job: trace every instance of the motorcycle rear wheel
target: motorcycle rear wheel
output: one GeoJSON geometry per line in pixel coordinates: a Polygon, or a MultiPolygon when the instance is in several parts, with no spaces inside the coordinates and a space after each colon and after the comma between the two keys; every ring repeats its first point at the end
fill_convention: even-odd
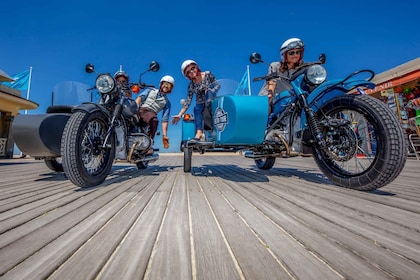
{"type": "Polygon", "coordinates": [[[68,179],[74,184],[83,188],[91,187],[101,184],[110,172],[115,156],[115,137],[111,135],[107,148],[102,148],[108,128],[108,119],[102,112],[98,111],[92,113],[88,113],[83,111],[78,111],[71,116],[66,125],[63,132],[61,147],[62,162],[64,171],[68,179]]]}
{"type": "Polygon", "coordinates": [[[148,162],[146,161],[140,161],[136,163],[137,168],[140,170],[142,169],[146,169],[148,166],[148,162]]]}
{"type": "Polygon", "coordinates": [[[255,162],[256,165],[259,169],[264,170],[269,170],[274,166],[276,159],[275,157],[266,157],[268,158],[260,159],[256,159],[255,162]]]}
{"type": "Polygon", "coordinates": [[[61,158],[55,158],[53,159],[45,159],[44,161],[47,167],[52,170],[56,172],[62,172],[64,171],[63,168],[61,161],[61,158]]]}
{"type": "Polygon", "coordinates": [[[322,106],[318,112],[318,117],[321,121],[330,118],[351,121],[347,127],[334,128],[334,133],[328,134],[330,131],[327,127],[324,132],[328,146],[328,150],[313,149],[315,162],[324,174],[338,186],[364,191],[371,191],[382,187],[393,181],[401,172],[405,164],[408,151],[404,131],[395,113],[390,110],[386,105],[377,99],[370,96],[349,94],[332,99],[322,106]]]}

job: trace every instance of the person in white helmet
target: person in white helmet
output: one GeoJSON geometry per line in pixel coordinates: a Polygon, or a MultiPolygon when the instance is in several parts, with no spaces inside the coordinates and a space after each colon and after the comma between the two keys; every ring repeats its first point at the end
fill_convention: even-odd
{"type": "MultiPolygon", "coordinates": [[[[303,64],[304,47],[304,43],[301,39],[297,38],[290,38],[283,43],[280,48],[280,61],[272,62],[269,67],[268,71],[268,75],[274,73],[282,73],[282,75],[289,77],[294,73],[297,66],[303,64]]],[[[283,91],[291,88],[290,84],[286,79],[278,78],[267,81],[261,90],[259,95],[268,95],[269,101],[271,105],[274,96],[283,91]]]]}
{"type": "Polygon", "coordinates": [[[183,114],[186,112],[191,104],[195,92],[196,98],[194,110],[195,137],[191,141],[200,141],[203,135],[204,125],[204,120],[203,113],[206,108],[206,102],[208,98],[207,93],[212,90],[210,89],[210,85],[215,83],[216,79],[214,75],[209,71],[202,71],[197,63],[193,60],[185,60],[181,66],[181,72],[190,82],[188,85],[187,96],[180,111],[177,115],[173,116],[171,123],[174,124],[178,123],[183,114]]]}
{"type": "MultiPolygon", "coordinates": [[[[153,140],[156,133],[159,121],[157,115],[162,110],[162,116],[161,120],[162,124],[162,140],[164,148],[167,149],[169,148],[169,139],[167,135],[169,116],[170,116],[171,104],[166,94],[170,94],[174,88],[175,82],[174,77],[167,75],[161,78],[160,83],[159,89],[151,89],[149,88],[144,91],[136,98],[136,102],[139,107],[139,114],[140,120],[144,123],[149,125],[149,129],[148,134],[152,140],[153,140]]],[[[153,154],[153,148],[148,152],[153,154]]]]}
{"type": "Polygon", "coordinates": [[[132,93],[130,89],[128,84],[129,82],[129,76],[126,72],[122,70],[122,65],[120,65],[120,69],[114,74],[114,78],[119,86],[122,88],[124,93],[126,97],[132,98],[132,93]]]}

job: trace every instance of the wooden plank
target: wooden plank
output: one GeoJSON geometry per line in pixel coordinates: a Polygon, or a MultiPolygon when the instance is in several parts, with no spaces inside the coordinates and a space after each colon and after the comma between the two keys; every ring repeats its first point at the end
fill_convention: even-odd
{"type": "MultiPolygon", "coordinates": [[[[116,250],[121,244],[123,240],[130,231],[146,205],[152,205],[149,203],[151,199],[159,205],[166,204],[169,197],[168,184],[162,184],[166,176],[155,177],[153,181],[145,187],[149,190],[149,195],[143,196],[141,192],[133,191],[133,189],[129,189],[123,193],[130,194],[131,198],[117,211],[115,211],[113,216],[109,218],[107,222],[98,230],[64,263],[50,276],[50,279],[62,279],[71,274],[74,279],[90,279],[97,276],[113,254],[120,254],[116,250]],[[96,261],[92,262],[93,258],[96,261]]],[[[135,182],[130,182],[131,187],[135,185],[135,182]]],[[[112,209],[113,205],[108,206],[112,209]]]]}
{"type": "Polygon", "coordinates": [[[0,160],[0,275],[2,279],[44,278],[123,279],[143,278],[152,279],[303,279],[312,278],[325,279],[346,278],[369,279],[420,279],[420,189],[418,185],[420,161],[408,160],[402,174],[393,182],[380,190],[369,192],[360,192],[335,186],[321,173],[312,158],[278,158],[272,170],[258,170],[253,161],[234,154],[207,153],[203,155],[194,154],[192,173],[183,173],[183,154],[163,155],[146,169],[138,170],[134,165],[122,162],[116,163],[104,183],[94,188],[82,189],[75,187],[62,174],[50,171],[43,162],[30,159],[0,160]]]}
{"type": "MultiPolygon", "coordinates": [[[[156,177],[148,177],[147,180],[140,180],[136,182],[125,181],[125,184],[115,185],[114,188],[102,193],[105,189],[97,189],[92,194],[97,196],[96,199],[89,198],[87,203],[80,205],[71,205],[77,209],[64,215],[51,224],[48,224],[38,230],[44,233],[46,227],[51,227],[58,226],[65,229],[60,235],[54,234],[53,237],[47,237],[45,242],[37,246],[38,250],[35,254],[29,256],[16,267],[6,275],[12,279],[14,275],[26,275],[35,278],[43,279],[55,271],[68,260],[72,259],[72,255],[79,251],[99,231],[126,205],[132,201],[133,197],[139,192],[144,194],[144,204],[147,204],[149,198],[156,190],[152,187],[145,187],[156,177]],[[72,222],[73,217],[78,217],[78,222],[72,222]],[[134,188],[138,189],[137,193],[130,190],[134,188]],[[136,186],[143,185],[141,189],[136,186]],[[59,223],[64,221],[64,225],[59,223]]],[[[88,269],[92,261],[87,261],[80,266],[88,269]]],[[[39,238],[36,232],[28,236],[29,239],[39,238]]],[[[98,254],[93,259],[100,259],[104,255],[98,254]]],[[[101,240],[98,246],[108,243],[101,240]]],[[[135,208],[143,209],[136,205],[135,208]]],[[[19,243],[21,239],[14,243],[19,243]]],[[[19,247],[20,243],[15,246],[19,247]]],[[[110,235],[111,240],[113,235],[110,235]]]]}
{"type": "Polygon", "coordinates": [[[192,266],[190,240],[190,231],[188,209],[188,199],[186,182],[185,177],[182,171],[178,169],[177,171],[170,172],[173,176],[164,182],[171,185],[171,197],[166,205],[159,205],[159,208],[165,209],[164,217],[160,225],[159,232],[153,244],[153,253],[150,258],[147,270],[144,279],[191,279],[192,275],[192,266]]]}
{"type": "MultiPolygon", "coordinates": [[[[405,271],[405,275],[411,275],[416,271],[416,267],[418,270],[418,265],[411,265],[411,262],[408,260],[402,261],[405,259],[397,258],[399,257],[393,259],[393,261],[398,260],[395,264],[391,261],[389,261],[386,265],[394,266],[394,268],[398,266],[399,265],[403,264],[403,267],[408,269],[405,271]]],[[[237,169],[237,172],[231,170],[231,172],[227,172],[223,170],[225,174],[235,174],[235,179],[231,179],[236,181],[234,182],[241,181],[245,181],[241,179],[236,179],[236,178],[241,171],[237,169]]],[[[300,201],[304,202],[311,201],[310,203],[313,203],[312,202],[311,198],[307,197],[300,197],[300,199],[295,199],[297,200],[293,203],[297,203],[300,201]]],[[[278,192],[282,194],[289,192],[290,187],[289,186],[285,186],[286,188],[278,192]]],[[[357,263],[354,267],[355,272],[357,267],[359,267],[365,274],[367,271],[366,269],[361,269],[364,266],[358,266],[358,264],[357,263]]],[[[371,271],[371,275],[375,275],[377,278],[380,274],[380,272],[378,273],[375,269],[371,271]]],[[[343,268],[345,268],[351,265],[350,263],[343,260],[343,268]]],[[[319,244],[325,244],[325,240],[324,242],[312,242],[310,243],[319,244]]],[[[275,187],[273,185],[273,188],[278,188],[279,186],[278,182],[276,182],[275,187]]],[[[259,195],[255,191],[252,195],[255,197],[259,195]]],[[[302,187],[306,190],[308,189],[306,184],[302,187]]],[[[294,213],[299,211],[299,209],[290,212],[294,213]]],[[[264,187],[266,185],[262,183],[260,187],[264,187]]],[[[374,257],[375,257],[375,252],[374,254],[370,254],[374,257]]],[[[239,185],[235,184],[235,188],[239,185]]],[[[308,215],[309,214],[305,213],[304,216],[308,215]]],[[[210,170],[214,173],[215,173],[214,170],[210,170]]],[[[257,204],[260,205],[264,205],[262,202],[261,204],[257,204]]],[[[411,250],[416,252],[416,249],[411,250]]],[[[216,176],[219,175],[216,172],[216,176]]],[[[337,254],[333,254],[334,257],[337,254]]],[[[380,258],[380,254],[379,256],[376,258],[380,258]]],[[[383,277],[384,275],[380,276],[383,277]]],[[[413,236],[413,234],[410,235],[413,236]]],[[[368,249],[367,252],[369,252],[368,249]]],[[[396,257],[396,255],[393,256],[396,257]]],[[[344,190],[347,191],[349,190],[344,190]]]]}
{"type": "MultiPolygon", "coordinates": [[[[225,183],[221,182],[216,184],[218,191],[222,193],[233,209],[235,209],[235,213],[251,228],[254,234],[278,261],[281,265],[283,269],[287,270],[288,275],[298,278],[305,279],[309,278],[326,279],[339,279],[340,275],[328,266],[312,252],[303,246],[300,241],[296,239],[285,230],[284,225],[276,223],[263,212],[258,209],[252,202],[245,197],[239,194],[236,189],[237,185],[235,183],[235,188],[231,188],[230,182],[225,183]],[[305,270],[301,270],[301,263],[305,262],[305,270]]],[[[224,215],[221,211],[220,216],[224,215]]]]}
{"type": "MultiPolygon", "coordinates": [[[[31,223],[22,225],[23,235],[20,228],[16,228],[2,235],[2,242],[4,241],[3,236],[8,236],[6,245],[0,249],[0,274],[13,267],[13,264],[21,262],[35,253],[47,244],[54,240],[87,218],[107,204],[113,201],[113,199],[130,187],[128,183],[125,185],[116,185],[112,188],[99,188],[90,195],[83,196],[83,190],[81,193],[81,198],[73,203],[68,204],[61,208],[51,212],[47,215],[43,216],[38,219],[31,221],[31,223]]],[[[106,223],[106,221],[99,220],[100,223],[106,223]]],[[[128,195],[125,199],[129,199],[128,195]]]]}
{"type": "Polygon", "coordinates": [[[186,179],[187,181],[189,212],[190,219],[191,243],[193,258],[193,279],[239,279],[243,278],[243,273],[237,264],[237,258],[232,251],[231,245],[227,240],[224,232],[218,220],[213,214],[213,210],[207,201],[203,188],[207,188],[207,183],[205,179],[188,174],[186,179]]]}

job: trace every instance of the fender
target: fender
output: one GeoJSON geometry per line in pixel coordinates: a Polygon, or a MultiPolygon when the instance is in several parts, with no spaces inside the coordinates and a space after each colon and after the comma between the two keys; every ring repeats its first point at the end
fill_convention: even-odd
{"type": "Polygon", "coordinates": [[[96,111],[100,111],[102,112],[109,118],[111,117],[109,111],[104,108],[104,107],[99,105],[95,103],[87,102],[85,102],[77,106],[72,109],[72,113],[80,111],[83,111],[87,113],[92,113],[96,111]]]}
{"type": "MultiPolygon", "coordinates": [[[[358,87],[366,87],[371,89],[375,88],[375,84],[369,81],[361,79],[363,80],[350,80],[344,83],[340,83],[340,80],[334,80],[323,83],[314,90],[310,94],[307,98],[307,101],[315,114],[319,109],[328,101],[338,96],[348,94],[349,91],[358,87]]],[[[307,128],[308,126],[305,112],[302,111],[301,116],[301,128],[307,128]]],[[[363,94],[357,91],[353,94],[363,94]]]]}
{"type": "Polygon", "coordinates": [[[321,102],[322,104],[331,99],[335,97],[343,94],[343,91],[345,95],[349,90],[359,87],[367,87],[373,89],[375,86],[375,84],[369,81],[365,80],[350,80],[342,84],[339,80],[332,80],[334,81],[329,81],[322,84],[315,89],[311,92],[307,99],[308,104],[312,105],[312,104],[321,102]]]}

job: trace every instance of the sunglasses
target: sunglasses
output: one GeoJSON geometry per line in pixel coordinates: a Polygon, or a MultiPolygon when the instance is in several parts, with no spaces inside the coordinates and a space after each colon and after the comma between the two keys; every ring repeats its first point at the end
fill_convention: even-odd
{"type": "Polygon", "coordinates": [[[294,50],[290,51],[289,50],[288,55],[290,55],[291,56],[297,54],[298,55],[302,54],[302,50],[300,50],[292,51],[294,50]]]}
{"type": "Polygon", "coordinates": [[[172,84],[168,82],[164,81],[164,83],[163,81],[161,85],[163,86],[172,87],[172,84]]]}
{"type": "Polygon", "coordinates": [[[196,66],[193,66],[189,69],[191,70],[186,71],[186,75],[188,75],[193,71],[197,69],[196,66]]]}

